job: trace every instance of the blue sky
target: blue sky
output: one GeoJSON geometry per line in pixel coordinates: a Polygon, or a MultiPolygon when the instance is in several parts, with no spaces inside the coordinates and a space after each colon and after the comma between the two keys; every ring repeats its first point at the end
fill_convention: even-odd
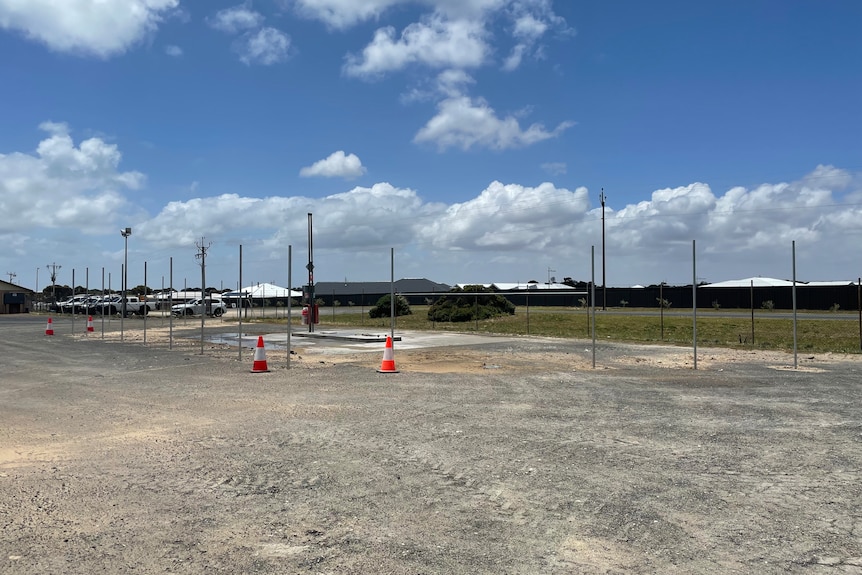
{"type": "Polygon", "coordinates": [[[243,246],[243,282],[287,283],[287,247],[293,246],[293,285],[305,281],[309,212],[313,213],[316,281],[378,281],[390,278],[390,249],[395,248],[395,277],[425,277],[445,284],[544,281],[550,276],[590,280],[592,246],[600,284],[602,265],[601,189],[606,193],[605,267],[608,286],[692,281],[691,242],[697,240],[697,275],[702,282],[760,276],[791,278],[791,243],[796,241],[799,280],[850,280],[862,275],[858,246],[862,243],[862,4],[854,1],[639,2],[577,2],[565,0],[35,0],[0,0],[0,200],[3,279],[40,290],[49,282],[46,264],[59,263],[58,283],[83,285],[87,268],[91,287],[100,287],[102,267],[118,282],[125,249],[119,228],[129,227],[129,284],[141,284],[146,261],[150,286],[159,288],[173,258],[175,287],[201,284],[195,242],[208,244],[207,284],[231,289],[237,285],[239,245],[243,246]]]}

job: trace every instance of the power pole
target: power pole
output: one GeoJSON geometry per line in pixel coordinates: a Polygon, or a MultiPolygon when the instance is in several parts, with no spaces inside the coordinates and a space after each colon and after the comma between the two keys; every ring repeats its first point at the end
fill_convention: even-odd
{"type": "Polygon", "coordinates": [[[602,187],[600,196],[600,200],[602,208],[602,287],[603,299],[602,310],[606,312],[606,267],[605,244],[605,206],[606,196],[605,196],[602,187]]]}
{"type": "Polygon", "coordinates": [[[315,312],[314,289],[314,277],[313,272],[314,268],[313,259],[313,254],[312,213],[308,213],[308,263],[306,267],[308,271],[308,288],[307,286],[308,300],[307,316],[308,322],[308,333],[314,332],[314,321],[316,318],[315,312]]]}
{"type": "Polygon", "coordinates": [[[5,274],[9,276],[9,282],[10,284],[13,283],[13,279],[18,276],[17,275],[15,272],[8,272],[5,274]]]}
{"type": "Polygon", "coordinates": [[[204,352],[204,327],[206,315],[211,312],[211,301],[208,301],[206,290],[205,270],[206,266],[205,262],[207,251],[212,243],[204,245],[204,237],[202,237],[200,242],[195,244],[198,250],[195,258],[200,260],[202,278],[201,280],[202,284],[201,289],[202,290],[203,306],[201,317],[201,337],[200,341],[201,347],[201,356],[204,352]]]}
{"type": "Polygon", "coordinates": [[[63,266],[52,263],[45,266],[47,269],[51,270],[50,276],[52,284],[52,302],[56,302],[55,287],[57,274],[57,270],[63,266]]]}

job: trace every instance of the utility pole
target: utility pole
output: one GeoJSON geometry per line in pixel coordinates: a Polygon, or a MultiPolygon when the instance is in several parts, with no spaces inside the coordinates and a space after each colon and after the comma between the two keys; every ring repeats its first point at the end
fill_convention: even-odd
{"type": "Polygon", "coordinates": [[[603,299],[602,310],[606,312],[606,266],[605,243],[605,205],[606,197],[604,194],[603,188],[601,188],[600,200],[602,208],[602,287],[603,299]]]}
{"type": "Polygon", "coordinates": [[[201,290],[202,290],[203,306],[201,317],[201,337],[200,341],[201,347],[201,356],[204,352],[204,327],[206,315],[211,312],[211,301],[208,301],[206,290],[205,270],[206,266],[205,262],[207,251],[212,243],[204,245],[204,237],[202,237],[200,242],[195,244],[198,250],[196,255],[196,259],[200,259],[202,283],[201,290]]]}
{"type": "Polygon", "coordinates": [[[50,276],[52,284],[52,302],[56,302],[55,287],[57,274],[57,270],[63,266],[52,263],[45,266],[47,269],[51,270],[50,276]]]}
{"type": "Polygon", "coordinates": [[[313,272],[314,268],[313,259],[313,245],[312,222],[312,213],[308,213],[308,263],[306,267],[308,271],[308,311],[307,315],[308,323],[308,329],[309,333],[314,332],[315,309],[314,292],[314,281],[313,272]]]}
{"type": "Polygon", "coordinates": [[[553,273],[557,271],[553,269],[552,270],[549,266],[547,269],[548,273],[548,284],[550,288],[550,286],[552,282],[551,273],[553,273]]]}
{"type": "Polygon", "coordinates": [[[124,259],[122,281],[121,323],[121,342],[123,339],[123,321],[127,314],[127,301],[128,279],[128,237],[132,234],[132,230],[129,226],[120,230],[121,235],[124,239],[124,259]]]}
{"type": "Polygon", "coordinates": [[[18,276],[17,275],[15,272],[8,272],[5,274],[9,276],[9,282],[10,284],[13,283],[13,279],[18,276]]]}

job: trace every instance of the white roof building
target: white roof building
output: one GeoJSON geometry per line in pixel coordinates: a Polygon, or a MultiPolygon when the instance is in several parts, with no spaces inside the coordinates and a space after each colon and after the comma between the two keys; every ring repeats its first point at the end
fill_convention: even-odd
{"type": "Polygon", "coordinates": [[[281,298],[294,297],[302,297],[302,291],[292,290],[269,283],[261,283],[245,287],[239,292],[234,291],[223,294],[228,297],[239,297],[241,294],[247,297],[255,299],[281,298]]]}
{"type": "MultiPolygon", "coordinates": [[[[729,287],[733,288],[748,287],[788,287],[793,286],[793,281],[761,277],[753,277],[744,279],[734,280],[730,280],[704,285],[699,287],[720,288],[729,287]]],[[[857,283],[851,280],[843,281],[819,281],[803,282],[797,279],[796,283],[797,287],[838,287],[850,285],[857,283]]]]}

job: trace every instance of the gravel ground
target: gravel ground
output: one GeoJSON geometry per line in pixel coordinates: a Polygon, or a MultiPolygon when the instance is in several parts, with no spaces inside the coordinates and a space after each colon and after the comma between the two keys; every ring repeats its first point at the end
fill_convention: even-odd
{"type": "Polygon", "coordinates": [[[210,345],[199,355],[192,330],[170,350],[155,330],[144,347],[132,329],[121,344],[113,331],[106,336],[44,336],[44,318],[0,319],[0,573],[68,573],[563,574],[576,573],[862,573],[862,423],[859,394],[862,377],[860,357],[808,356],[793,370],[791,355],[704,349],[693,371],[691,349],[601,344],[592,370],[590,342],[504,338],[484,344],[407,350],[396,353],[398,374],[377,374],[382,352],[327,353],[323,347],[297,347],[287,370],[285,352],[268,353],[270,373],[250,374],[251,352],[239,362],[234,349],[210,345]]]}

